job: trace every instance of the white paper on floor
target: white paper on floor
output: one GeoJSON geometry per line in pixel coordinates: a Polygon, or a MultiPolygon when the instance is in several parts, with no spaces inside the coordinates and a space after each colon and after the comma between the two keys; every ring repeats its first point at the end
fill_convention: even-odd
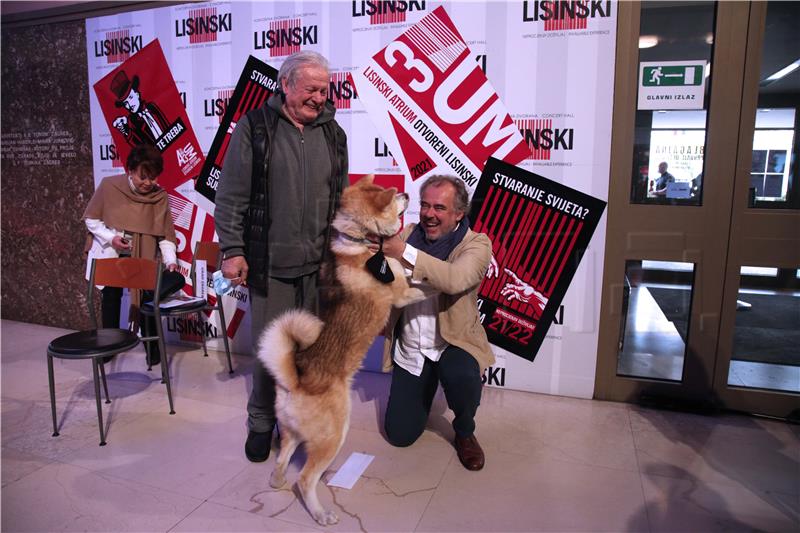
{"type": "Polygon", "coordinates": [[[371,455],[355,452],[354,451],[328,483],[329,486],[333,486],[351,489],[375,457],[371,455]]]}

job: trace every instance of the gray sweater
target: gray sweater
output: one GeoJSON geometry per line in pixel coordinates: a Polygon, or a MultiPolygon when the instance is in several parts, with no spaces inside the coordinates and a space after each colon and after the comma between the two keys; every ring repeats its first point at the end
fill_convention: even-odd
{"type": "MultiPolygon", "coordinates": [[[[331,160],[322,125],[334,119],[335,109],[327,104],[319,117],[301,131],[283,114],[281,96],[273,95],[266,104],[280,115],[271,147],[270,164],[268,170],[269,230],[268,237],[269,275],[276,277],[296,277],[312,273],[318,269],[324,246],[330,200],[331,160]]],[[[237,123],[223,167],[221,183],[216,196],[216,229],[226,257],[245,254],[244,227],[251,190],[252,160],[251,128],[249,121],[244,118],[237,123]]]]}

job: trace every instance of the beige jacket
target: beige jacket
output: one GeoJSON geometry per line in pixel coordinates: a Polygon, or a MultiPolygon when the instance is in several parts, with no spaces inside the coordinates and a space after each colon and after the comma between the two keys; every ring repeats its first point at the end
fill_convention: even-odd
{"type": "MultiPolygon", "coordinates": [[[[419,250],[411,279],[418,281],[424,281],[440,291],[438,321],[441,336],[449,344],[459,347],[471,354],[478,362],[482,370],[494,364],[495,359],[479,317],[477,302],[478,289],[491,260],[491,242],[487,235],[468,230],[461,243],[457,245],[446,261],[441,261],[419,250]]],[[[402,309],[393,308],[385,330],[383,370],[390,371],[393,363],[392,352],[398,320],[402,317],[402,309]]],[[[403,229],[402,238],[407,239],[415,225],[411,225],[403,229]]]]}

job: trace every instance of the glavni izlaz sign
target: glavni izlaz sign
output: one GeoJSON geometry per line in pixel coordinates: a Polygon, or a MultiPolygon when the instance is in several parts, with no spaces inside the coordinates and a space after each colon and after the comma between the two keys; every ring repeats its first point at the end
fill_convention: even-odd
{"type": "Polygon", "coordinates": [[[473,197],[470,218],[473,230],[487,234],[494,244],[492,265],[479,290],[479,300],[482,322],[491,343],[532,361],[536,355],[605,208],[605,202],[540,176],[495,159],[489,159],[473,197]]]}
{"type": "Polygon", "coordinates": [[[474,189],[487,158],[494,157],[515,164],[529,156],[530,152],[509,114],[445,10],[439,7],[419,21],[377,53],[356,78],[358,93],[399,164],[407,170],[413,181],[436,171],[460,176],[470,190],[474,189]]]}

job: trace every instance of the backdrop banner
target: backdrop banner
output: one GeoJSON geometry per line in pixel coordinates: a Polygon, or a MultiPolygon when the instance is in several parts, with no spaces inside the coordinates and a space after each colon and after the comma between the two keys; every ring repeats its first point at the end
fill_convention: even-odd
{"type": "MultiPolygon", "coordinates": [[[[288,1],[272,2],[204,2],[136,11],[86,20],[89,81],[94,84],[155,39],[159,41],[186,114],[207,162],[196,167],[197,185],[187,179],[176,188],[194,212],[184,245],[190,249],[198,238],[214,238],[210,216],[214,195],[229,136],[245,109],[258,104],[245,96],[259,85],[266,99],[276,72],[290,54],[300,50],[316,50],[328,59],[330,67],[329,96],[336,109],[336,119],[347,134],[351,181],[365,174],[377,174],[380,183],[398,187],[411,196],[405,224],[419,220],[419,186],[434,172],[461,177],[470,192],[475,191],[490,156],[600,201],[608,196],[617,4],[610,1],[564,3],[565,9],[552,10],[552,2],[540,0],[490,1],[288,1]],[[238,87],[246,82],[241,99],[238,87]]],[[[486,385],[589,398],[593,395],[597,347],[605,226],[605,216],[569,193],[561,198],[589,209],[600,218],[563,295],[536,281],[536,273],[508,263],[501,246],[509,246],[511,233],[494,234],[500,292],[513,278],[503,270],[507,267],[547,299],[547,316],[520,312],[521,304],[500,293],[481,299],[484,314],[491,306],[537,324],[531,336],[546,329],[537,351],[510,343],[509,335],[492,336],[497,363],[483,375],[486,385]]],[[[221,349],[221,335],[228,335],[238,353],[251,353],[248,289],[239,288],[222,299],[229,323],[223,326],[213,314],[209,321],[178,320],[167,323],[175,338],[189,340],[205,335],[211,347],[221,349]]],[[[94,93],[90,97],[95,181],[121,172],[120,149],[125,141],[104,114],[94,93]]],[[[382,339],[377,339],[363,365],[370,370],[379,370],[382,339]]],[[[538,249],[521,242],[519,256],[535,258],[538,249]]],[[[556,210],[547,221],[557,217],[578,225],[578,217],[556,210]]],[[[150,99],[149,86],[140,80],[143,97],[150,99]]],[[[518,216],[538,207],[531,202],[518,216]]],[[[518,180],[518,170],[506,173],[518,180]]]]}

